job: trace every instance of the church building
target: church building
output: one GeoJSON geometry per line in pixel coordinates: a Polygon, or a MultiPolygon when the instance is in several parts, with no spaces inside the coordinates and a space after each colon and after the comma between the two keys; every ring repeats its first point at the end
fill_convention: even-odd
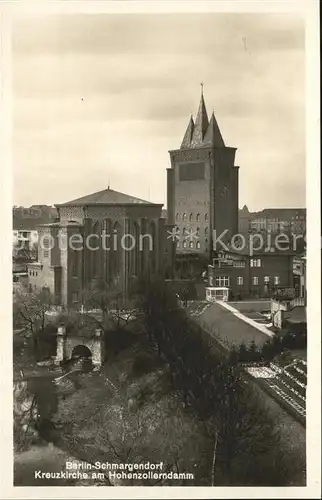
{"type": "Polygon", "coordinates": [[[82,303],[82,292],[90,289],[95,282],[103,281],[124,298],[128,297],[132,286],[138,278],[144,274],[154,275],[165,274],[171,268],[174,255],[174,245],[167,235],[172,228],[167,226],[166,219],[161,216],[162,204],[157,204],[118,192],[109,188],[56,206],[60,220],[39,227],[38,252],[38,262],[28,264],[29,289],[33,291],[48,290],[54,298],[56,305],[80,307],[82,303]]]}

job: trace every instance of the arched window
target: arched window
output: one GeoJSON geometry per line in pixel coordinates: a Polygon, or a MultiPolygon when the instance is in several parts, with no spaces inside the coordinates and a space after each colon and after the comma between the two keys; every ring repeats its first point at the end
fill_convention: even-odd
{"type": "Polygon", "coordinates": [[[182,232],[183,235],[187,234],[186,233],[186,229],[187,228],[183,227],[182,232]]]}
{"type": "Polygon", "coordinates": [[[183,213],[182,220],[185,221],[187,220],[187,214],[185,213],[183,213]]]}
{"type": "Polygon", "coordinates": [[[200,216],[199,212],[196,216],[196,221],[199,222],[200,222],[200,216]]]}
{"type": "Polygon", "coordinates": [[[196,248],[199,249],[200,249],[201,246],[199,241],[197,241],[196,244],[196,248]]]}
{"type": "Polygon", "coordinates": [[[133,277],[137,277],[139,273],[140,257],[139,245],[140,237],[140,229],[138,224],[135,220],[131,225],[131,234],[134,238],[134,241],[132,244],[133,247],[130,252],[131,259],[132,275],[133,277]],[[133,245],[134,242],[134,246],[133,245]]]}
{"type": "Polygon", "coordinates": [[[179,213],[176,213],[176,221],[180,220],[179,219],[179,213]]]}
{"type": "Polygon", "coordinates": [[[200,234],[200,229],[198,226],[196,230],[196,235],[199,236],[200,234]]]}
{"type": "Polygon", "coordinates": [[[186,243],[188,242],[184,241],[183,242],[183,248],[186,248],[186,243]]]}
{"type": "Polygon", "coordinates": [[[189,247],[192,248],[194,247],[194,245],[193,241],[190,241],[189,243],[189,247]]]}
{"type": "Polygon", "coordinates": [[[101,253],[99,248],[100,236],[101,236],[100,225],[99,221],[95,221],[92,227],[92,234],[96,236],[92,239],[90,243],[90,247],[92,263],[92,276],[93,278],[98,277],[100,276],[101,270],[101,253]]]}
{"type": "Polygon", "coordinates": [[[189,218],[189,222],[192,222],[193,220],[193,213],[190,213],[189,218]]]}
{"type": "Polygon", "coordinates": [[[208,213],[205,213],[205,222],[209,221],[208,220],[208,213]]]}
{"type": "Polygon", "coordinates": [[[209,232],[208,226],[206,226],[204,232],[206,237],[208,234],[208,230],[209,232]]]}

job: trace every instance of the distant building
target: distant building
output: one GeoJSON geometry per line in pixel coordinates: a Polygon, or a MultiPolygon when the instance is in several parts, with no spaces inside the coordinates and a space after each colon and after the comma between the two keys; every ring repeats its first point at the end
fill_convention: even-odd
{"type": "Polygon", "coordinates": [[[14,228],[13,233],[13,254],[16,255],[20,250],[24,250],[28,251],[32,249],[33,245],[37,245],[38,235],[37,230],[25,229],[15,230],[14,228]]]}
{"type": "Polygon", "coordinates": [[[243,233],[255,231],[259,232],[264,231],[268,231],[274,233],[279,233],[283,232],[287,233],[291,232],[295,234],[306,235],[306,209],[302,208],[269,208],[256,212],[249,212],[249,211],[246,205],[239,211],[239,232],[243,233]]]}
{"type": "Polygon", "coordinates": [[[33,205],[29,207],[17,206],[13,206],[13,217],[20,218],[44,218],[51,219],[57,217],[58,213],[56,208],[52,206],[44,205],[33,205]]]}
{"type": "Polygon", "coordinates": [[[302,254],[294,257],[293,262],[293,273],[294,285],[296,292],[296,296],[304,300],[305,305],[306,303],[306,255],[302,254]]]}
{"type": "Polygon", "coordinates": [[[199,107],[195,120],[191,117],[179,149],[170,151],[171,166],[167,170],[167,196],[168,204],[167,209],[168,223],[176,226],[176,260],[178,271],[191,272],[201,263],[201,268],[205,268],[212,256],[212,248],[213,230],[218,234],[227,231],[224,238],[228,241],[231,236],[238,232],[238,185],[239,167],[235,165],[235,158],[236,148],[226,146],[213,112],[209,121],[203,95],[201,95],[199,107]]]}
{"type": "Polygon", "coordinates": [[[58,213],[56,208],[48,206],[35,206],[37,205],[28,208],[24,207],[13,207],[13,251],[14,255],[20,250],[24,250],[28,251],[32,249],[33,246],[37,244],[38,238],[38,234],[37,227],[43,224],[49,223],[54,221],[58,213]]]}
{"type": "Polygon", "coordinates": [[[93,283],[102,280],[127,298],[133,284],[142,274],[147,273],[151,276],[167,272],[166,266],[171,267],[174,254],[174,245],[166,236],[169,229],[161,215],[162,205],[149,202],[109,189],[101,191],[57,206],[60,221],[39,226],[38,262],[28,265],[29,285],[31,290],[48,289],[55,298],[56,305],[81,307],[83,290],[91,287],[93,283]]]}

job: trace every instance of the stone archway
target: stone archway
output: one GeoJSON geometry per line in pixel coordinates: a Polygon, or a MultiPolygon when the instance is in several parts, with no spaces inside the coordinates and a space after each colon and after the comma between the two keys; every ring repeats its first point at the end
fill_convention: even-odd
{"type": "Polygon", "coordinates": [[[66,330],[65,326],[59,326],[57,334],[57,344],[56,363],[59,364],[63,361],[71,359],[73,355],[76,352],[87,354],[87,356],[92,362],[94,366],[100,366],[103,364],[105,355],[104,350],[104,341],[101,329],[96,329],[90,337],[87,336],[66,334],[66,330]]]}
{"type": "Polygon", "coordinates": [[[79,358],[79,357],[88,359],[92,359],[92,353],[90,349],[87,345],[82,344],[78,344],[72,349],[71,358],[71,359],[75,358],[79,358]]]}

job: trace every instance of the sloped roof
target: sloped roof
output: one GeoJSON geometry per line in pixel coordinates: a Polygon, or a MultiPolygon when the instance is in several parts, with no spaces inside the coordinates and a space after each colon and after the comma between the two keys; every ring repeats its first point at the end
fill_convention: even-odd
{"type": "Polygon", "coordinates": [[[198,147],[209,146],[221,148],[225,146],[217,121],[213,112],[209,123],[204,97],[202,93],[195,122],[191,116],[180,147],[182,149],[198,147]]]}
{"type": "Polygon", "coordinates": [[[192,136],[191,143],[191,147],[197,147],[202,145],[204,137],[209,126],[209,122],[206,108],[203,96],[202,94],[196,118],[192,136]]]}
{"type": "Polygon", "coordinates": [[[217,147],[225,147],[225,145],[219,128],[218,124],[214,115],[214,113],[212,113],[212,114],[208,128],[203,141],[204,145],[207,145],[217,147]]]}
{"type": "Polygon", "coordinates": [[[84,196],[61,204],[57,204],[56,206],[67,206],[90,205],[100,204],[113,205],[123,205],[134,204],[157,205],[148,201],[144,200],[107,188],[107,189],[84,196]]]}
{"type": "Polygon", "coordinates": [[[192,137],[194,128],[194,122],[192,117],[191,115],[185,134],[183,140],[181,144],[181,149],[185,148],[189,148],[191,144],[192,137]]]}
{"type": "Polygon", "coordinates": [[[285,320],[286,320],[291,323],[306,323],[307,319],[306,314],[306,308],[302,306],[298,306],[289,311],[285,312],[285,320]]]}

